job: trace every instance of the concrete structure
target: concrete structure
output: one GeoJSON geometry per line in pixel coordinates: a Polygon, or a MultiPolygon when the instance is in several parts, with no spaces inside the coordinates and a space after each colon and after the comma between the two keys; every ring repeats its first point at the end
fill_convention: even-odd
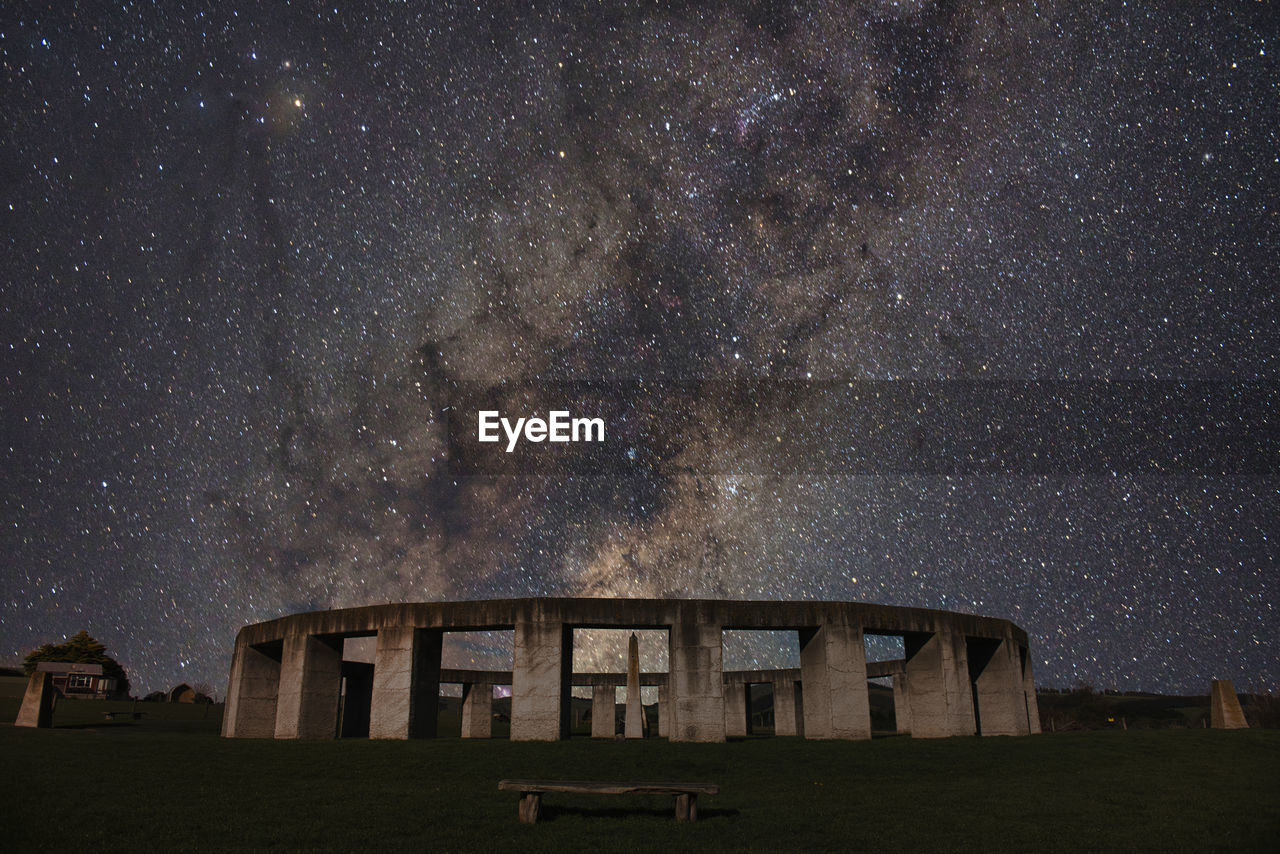
{"type": "Polygon", "coordinates": [[[613,739],[616,733],[615,689],[612,685],[598,684],[593,686],[592,707],[592,737],[613,739]]]}
{"type": "Polygon", "coordinates": [[[724,705],[724,732],[726,737],[743,737],[749,734],[750,729],[748,696],[749,690],[749,684],[745,682],[734,682],[723,687],[724,705]]]}
{"type": "Polygon", "coordinates": [[[644,737],[643,710],[640,687],[638,639],[633,632],[629,640],[628,651],[627,689],[624,726],[624,734],[627,739],[638,739],[644,737]]]}
{"type": "Polygon", "coordinates": [[[638,683],[659,688],[659,733],[675,741],[721,741],[746,732],[750,684],[772,684],[776,734],[823,739],[865,739],[871,734],[867,678],[892,677],[898,727],[916,737],[1013,734],[1040,732],[1026,633],[1008,621],[942,611],[842,602],[761,602],[708,600],[520,599],[445,603],[394,604],[299,614],[242,628],[236,639],[222,732],[227,737],[331,738],[357,729],[347,723],[367,712],[369,737],[399,739],[434,736],[440,683],[457,681],[464,686],[464,737],[488,737],[493,685],[511,685],[511,739],[556,740],[569,736],[571,687],[593,688],[592,735],[613,738],[615,688],[629,681],[626,674],[573,674],[571,668],[574,629],[664,629],[668,632],[669,674],[638,674],[638,683]],[[795,630],[801,651],[800,669],[725,674],[722,665],[722,634],[726,630],[795,630]],[[515,655],[511,672],[441,670],[443,633],[512,629],[515,655]],[[864,640],[867,634],[901,636],[906,656],[902,661],[866,663],[864,640]],[[345,638],[376,636],[374,665],[341,660],[345,638]]]}
{"type": "Polygon", "coordinates": [[[1211,727],[1231,729],[1242,728],[1248,728],[1248,724],[1232,682],[1228,680],[1211,680],[1211,727]]]}
{"type": "Polygon", "coordinates": [[[475,683],[464,683],[463,692],[461,738],[490,738],[492,733],[493,703],[493,684],[475,683]]]}
{"type": "Polygon", "coordinates": [[[18,715],[13,725],[23,727],[50,728],[52,723],[54,701],[56,693],[53,683],[53,673],[43,670],[38,670],[30,675],[18,715]]]}

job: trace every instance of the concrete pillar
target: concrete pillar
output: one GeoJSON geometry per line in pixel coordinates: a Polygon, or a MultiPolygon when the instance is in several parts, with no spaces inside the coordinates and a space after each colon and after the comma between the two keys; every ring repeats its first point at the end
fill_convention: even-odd
{"type": "Polygon", "coordinates": [[[569,737],[572,665],[572,629],[562,623],[523,619],[516,622],[513,670],[511,739],[516,741],[539,740],[550,741],[569,737]]]}
{"type": "Polygon", "coordinates": [[[660,737],[669,737],[670,713],[671,715],[669,690],[666,684],[658,685],[658,717],[659,715],[658,728],[660,737]]]}
{"type": "Polygon", "coordinates": [[[1017,647],[1009,638],[1001,640],[971,639],[967,645],[971,681],[975,696],[975,721],[981,735],[1025,735],[1029,733],[1022,669],[1017,647]]]}
{"type": "Polygon", "coordinates": [[[370,723],[370,738],[383,739],[431,738],[436,736],[439,701],[439,679],[443,633],[439,630],[419,629],[409,626],[395,626],[380,629],[377,635],[370,723]]]}
{"type": "Polygon", "coordinates": [[[911,716],[910,693],[907,674],[904,669],[892,675],[892,686],[895,717],[895,729],[898,734],[911,734],[911,716]]]}
{"type": "Polygon", "coordinates": [[[14,723],[16,727],[52,728],[52,723],[54,698],[56,693],[52,681],[52,673],[47,671],[36,671],[30,675],[18,715],[14,723]]]}
{"type": "Polygon", "coordinates": [[[592,737],[612,739],[616,736],[616,694],[614,686],[597,684],[593,686],[592,701],[592,737]]]}
{"type": "Polygon", "coordinates": [[[911,712],[912,736],[927,738],[974,734],[976,730],[964,638],[948,631],[929,633],[909,633],[904,635],[905,665],[911,712]]]}
{"type": "Polygon", "coordinates": [[[624,736],[628,739],[640,739],[644,737],[644,714],[640,688],[638,641],[636,634],[632,633],[629,640],[624,728],[624,736]]]}
{"type": "Polygon", "coordinates": [[[281,665],[278,659],[250,645],[237,645],[234,652],[222,725],[222,736],[227,737],[250,738],[272,738],[275,734],[281,665]]]}
{"type": "Polygon", "coordinates": [[[803,708],[805,738],[830,739],[869,739],[871,735],[870,711],[863,631],[861,627],[830,623],[800,631],[801,661],[801,679],[804,689],[803,708]]]}
{"type": "Polygon", "coordinates": [[[748,709],[749,687],[744,683],[731,683],[724,686],[725,732],[726,737],[744,737],[749,734],[748,709]]]}
{"type": "Polygon", "coordinates": [[[725,726],[721,635],[721,625],[706,622],[708,615],[701,613],[697,603],[681,603],[678,621],[669,628],[669,686],[672,721],[668,731],[671,741],[720,742],[725,741],[725,726]]]}
{"type": "Polygon", "coordinates": [[[303,633],[291,633],[285,636],[280,667],[279,691],[275,724],[275,737],[283,739],[307,738],[320,739],[334,739],[337,733],[341,680],[342,640],[303,633]]]}
{"type": "Polygon", "coordinates": [[[1030,655],[1028,647],[1020,647],[1019,651],[1022,667],[1024,698],[1026,707],[1030,734],[1040,734],[1042,730],[1030,655]]]}
{"type": "Polygon", "coordinates": [[[488,683],[465,683],[463,687],[461,738],[490,738],[492,734],[493,700],[493,685],[488,683]]]}
{"type": "Polygon", "coordinates": [[[802,721],[797,707],[800,685],[795,680],[778,678],[773,681],[773,691],[775,735],[780,736],[796,736],[802,734],[802,721]]]}
{"type": "Polygon", "coordinates": [[[1211,727],[1226,729],[1248,728],[1248,724],[1231,680],[1211,680],[1211,727]]]}

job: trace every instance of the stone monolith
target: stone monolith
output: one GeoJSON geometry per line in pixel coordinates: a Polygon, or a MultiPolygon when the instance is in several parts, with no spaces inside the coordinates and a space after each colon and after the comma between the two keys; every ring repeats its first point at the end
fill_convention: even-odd
{"type": "Polygon", "coordinates": [[[1249,728],[1233,684],[1230,680],[1213,680],[1211,684],[1211,724],[1212,728],[1234,729],[1239,728],[1249,728]]]}
{"type": "Polygon", "coordinates": [[[644,711],[641,699],[639,667],[638,638],[633,632],[629,641],[628,656],[626,711],[624,734],[626,739],[639,739],[644,737],[643,718],[644,711]]]}
{"type": "Polygon", "coordinates": [[[14,725],[24,727],[51,728],[52,724],[54,698],[56,693],[52,683],[52,672],[38,671],[31,674],[24,695],[20,709],[14,725]]]}

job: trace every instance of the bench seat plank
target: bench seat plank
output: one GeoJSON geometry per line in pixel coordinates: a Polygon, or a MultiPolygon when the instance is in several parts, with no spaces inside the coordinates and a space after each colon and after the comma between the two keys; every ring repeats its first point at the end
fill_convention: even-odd
{"type": "Polygon", "coordinates": [[[554,792],[592,794],[703,794],[714,795],[719,793],[719,785],[702,783],[642,782],[617,782],[550,780],[509,779],[500,781],[498,785],[500,790],[528,793],[554,792]]]}

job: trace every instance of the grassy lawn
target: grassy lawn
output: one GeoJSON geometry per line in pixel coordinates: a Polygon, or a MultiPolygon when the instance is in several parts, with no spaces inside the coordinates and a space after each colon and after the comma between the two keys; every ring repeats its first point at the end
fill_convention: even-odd
{"type": "Polygon", "coordinates": [[[458,740],[299,742],[221,739],[216,735],[221,710],[139,703],[143,721],[105,722],[98,703],[61,703],[52,731],[0,726],[7,850],[274,849],[278,850],[583,851],[1084,851],[1275,850],[1280,830],[1280,732],[1198,730],[1078,732],[1025,738],[918,740],[895,737],[855,743],[758,738],[715,745],[670,744],[664,741],[527,743],[458,740]],[[496,790],[503,777],[710,781],[721,785],[721,795],[701,799],[702,820],[693,826],[674,823],[670,797],[546,795],[539,825],[517,824],[515,794],[496,790]]]}

